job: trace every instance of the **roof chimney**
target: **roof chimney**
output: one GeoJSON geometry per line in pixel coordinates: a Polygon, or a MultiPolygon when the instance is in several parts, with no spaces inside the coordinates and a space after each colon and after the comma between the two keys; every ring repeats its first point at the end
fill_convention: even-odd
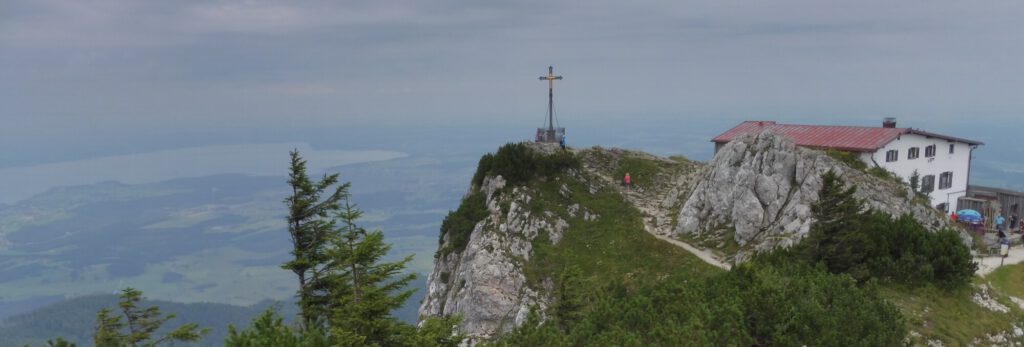
{"type": "Polygon", "coordinates": [[[883,117],[882,127],[885,128],[895,128],[896,126],[896,119],[893,117],[885,117],[884,119],[883,117]]]}

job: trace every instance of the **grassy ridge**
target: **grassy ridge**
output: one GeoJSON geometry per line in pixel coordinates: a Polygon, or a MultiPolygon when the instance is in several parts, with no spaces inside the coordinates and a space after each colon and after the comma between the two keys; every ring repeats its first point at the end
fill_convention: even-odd
{"type": "MultiPolygon", "coordinates": [[[[989,284],[1001,291],[1009,295],[1019,298],[1024,298],[1024,264],[1014,264],[1000,267],[985,277],[989,284]]],[[[1021,250],[1013,250],[1018,252],[1021,250]]]]}
{"type": "Polygon", "coordinates": [[[571,265],[582,269],[584,285],[589,288],[596,288],[611,283],[630,283],[644,279],[659,279],[675,274],[698,278],[702,278],[721,271],[682,249],[657,239],[644,230],[641,213],[625,202],[617,192],[604,190],[591,195],[582,183],[563,177],[559,179],[539,183],[535,199],[531,204],[556,213],[569,222],[570,227],[558,243],[553,245],[545,236],[534,241],[534,253],[525,270],[529,282],[536,284],[550,277],[558,287],[559,275],[571,265]],[[577,202],[580,206],[580,211],[574,218],[568,214],[567,207],[577,202]],[[583,219],[583,210],[599,216],[597,220],[589,221],[583,219]],[[569,197],[558,194],[563,184],[570,190],[569,197]]]}
{"type": "MultiPolygon", "coordinates": [[[[1010,308],[1010,313],[997,312],[985,308],[972,301],[972,297],[980,289],[969,287],[961,288],[954,290],[940,289],[933,286],[913,288],[905,286],[887,285],[878,290],[881,296],[898,307],[905,318],[909,329],[921,335],[909,337],[917,345],[927,345],[927,340],[939,340],[948,345],[969,345],[976,339],[984,339],[986,335],[1001,332],[1013,332],[1013,326],[1024,324],[1024,312],[999,291],[988,291],[996,301],[1010,308]]],[[[1024,342],[1019,337],[1017,342],[1024,342]]]]}

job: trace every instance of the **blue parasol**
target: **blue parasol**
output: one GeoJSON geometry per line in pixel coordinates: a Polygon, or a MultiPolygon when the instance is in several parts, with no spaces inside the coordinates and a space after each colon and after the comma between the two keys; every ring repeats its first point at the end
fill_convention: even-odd
{"type": "Polygon", "coordinates": [[[957,212],[958,220],[970,223],[979,223],[981,220],[981,215],[978,211],[971,209],[964,209],[957,212]]]}

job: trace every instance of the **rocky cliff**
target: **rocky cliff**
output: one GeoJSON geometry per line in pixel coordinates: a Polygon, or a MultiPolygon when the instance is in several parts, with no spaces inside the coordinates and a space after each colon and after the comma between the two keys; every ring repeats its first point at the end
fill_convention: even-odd
{"type": "MultiPolygon", "coordinates": [[[[532,255],[533,241],[541,234],[556,243],[567,226],[566,222],[549,214],[535,214],[527,208],[532,199],[530,190],[525,187],[515,187],[504,193],[506,182],[501,176],[485,178],[481,187],[474,187],[469,193],[484,192],[488,216],[474,226],[468,242],[463,251],[439,254],[432,272],[428,276],[428,291],[420,310],[421,315],[439,316],[462,315],[464,319],[462,330],[475,339],[484,339],[510,330],[522,324],[532,306],[536,306],[542,311],[547,305],[547,299],[526,285],[526,277],[523,270],[532,255]]],[[[443,238],[442,245],[451,241],[443,238]]]]}
{"type": "MultiPolygon", "coordinates": [[[[433,271],[428,276],[428,291],[420,310],[421,316],[462,315],[465,320],[461,329],[477,341],[507,332],[523,323],[532,308],[543,314],[551,306],[560,274],[566,267],[581,266],[588,281],[596,285],[608,280],[619,281],[640,276],[659,276],[678,267],[696,268],[698,272],[709,271],[712,267],[676,247],[656,239],[645,231],[645,227],[654,227],[666,234],[672,229],[668,211],[678,210],[680,189],[687,189],[678,180],[698,171],[699,163],[655,157],[641,152],[598,148],[562,152],[555,146],[528,144],[530,151],[539,156],[567,155],[572,164],[570,168],[523,183],[512,183],[500,174],[482,174],[482,179],[468,191],[460,209],[469,204],[479,204],[487,210],[485,216],[476,221],[464,246],[460,246],[459,236],[450,232],[443,233],[433,271]],[[634,186],[628,189],[622,186],[619,179],[628,169],[636,177],[634,186]],[[658,215],[643,214],[637,205],[658,215]],[[621,262],[629,258],[639,263],[635,265],[621,262]]],[[[527,164],[517,157],[510,160],[519,166],[527,164]]]]}
{"type": "MultiPolygon", "coordinates": [[[[595,148],[562,152],[555,146],[526,144],[534,156],[566,155],[574,164],[560,172],[515,183],[482,167],[479,180],[467,193],[462,205],[475,204],[486,212],[473,223],[466,240],[451,232],[443,233],[433,271],[428,276],[428,291],[420,310],[421,316],[462,315],[465,320],[461,329],[477,341],[499,335],[520,326],[534,307],[543,315],[554,303],[559,273],[567,267],[580,266],[590,284],[598,285],[604,281],[630,281],[641,276],[661,276],[683,266],[696,275],[711,270],[713,265],[727,269],[730,263],[746,259],[755,252],[796,243],[807,234],[811,221],[810,205],[816,201],[822,174],[831,169],[859,188],[857,195],[874,208],[898,215],[909,213],[925,225],[937,227],[947,224],[944,217],[919,202],[904,184],[850,167],[820,151],[796,147],[785,138],[767,132],[733,141],[722,149],[710,163],[702,164],[679,158],[663,158],[635,151],[595,148]],[[620,179],[628,171],[635,184],[624,188],[620,179]]],[[[530,163],[521,153],[509,160],[514,168],[530,163]]]]}
{"type": "Polygon", "coordinates": [[[766,132],[734,140],[723,147],[705,169],[698,184],[681,209],[674,232],[677,237],[702,240],[716,239],[737,244],[736,260],[741,261],[756,252],[780,246],[787,247],[805,237],[813,221],[810,207],[817,199],[821,184],[821,175],[829,170],[836,172],[848,183],[857,186],[857,197],[865,201],[868,207],[895,215],[910,214],[923,225],[933,228],[948,226],[948,220],[916,196],[908,186],[895,179],[853,168],[821,151],[798,147],[784,137],[770,132],[766,132]]]}
{"type": "MultiPolygon", "coordinates": [[[[507,332],[523,323],[532,308],[544,312],[551,299],[542,285],[528,285],[525,269],[533,257],[534,242],[540,237],[545,243],[558,244],[569,225],[562,215],[575,217],[583,213],[587,219],[597,219],[586,211],[581,211],[578,205],[572,208],[562,206],[558,215],[549,208],[540,207],[536,200],[540,193],[537,187],[524,184],[510,184],[499,174],[486,174],[481,171],[482,181],[468,190],[460,208],[479,208],[465,204],[482,203],[487,215],[475,223],[467,241],[461,246],[454,239],[458,237],[451,232],[443,235],[433,271],[428,276],[428,291],[420,310],[421,316],[461,315],[464,319],[461,329],[471,337],[471,343],[507,332]],[[475,194],[482,194],[484,199],[470,199],[475,194]]],[[[528,143],[528,152],[516,155],[549,156],[558,151],[558,146],[528,143]]],[[[554,179],[578,177],[578,171],[568,174],[554,179]]],[[[559,194],[568,195],[568,187],[561,184],[559,194]]],[[[513,165],[525,165],[524,161],[516,161],[513,165]]]]}

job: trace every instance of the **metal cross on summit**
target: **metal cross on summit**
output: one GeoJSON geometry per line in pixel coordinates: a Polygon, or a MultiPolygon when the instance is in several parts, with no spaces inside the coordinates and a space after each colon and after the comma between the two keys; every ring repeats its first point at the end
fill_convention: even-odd
{"type": "Polygon", "coordinates": [[[549,93],[548,118],[548,128],[538,128],[536,136],[536,142],[560,143],[564,140],[565,128],[561,127],[556,128],[554,124],[553,97],[553,93],[554,81],[563,79],[563,76],[555,76],[553,72],[553,67],[549,65],[549,72],[547,76],[540,76],[539,80],[547,80],[549,83],[549,93]]]}

